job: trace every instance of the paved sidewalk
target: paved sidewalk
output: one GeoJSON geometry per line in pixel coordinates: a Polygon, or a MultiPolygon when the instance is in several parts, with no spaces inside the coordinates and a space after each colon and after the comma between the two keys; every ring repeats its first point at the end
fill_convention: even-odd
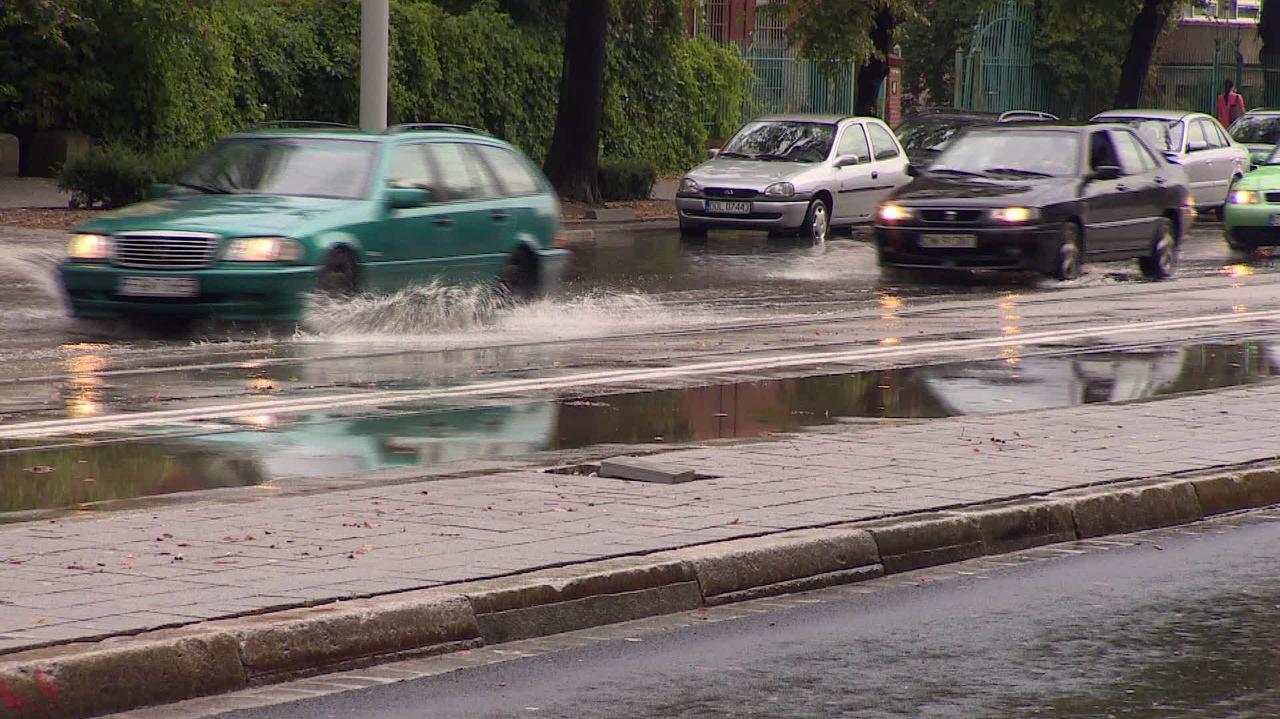
{"type": "Polygon", "coordinates": [[[29,208],[66,208],[70,195],[57,188],[53,181],[45,178],[11,177],[0,178],[0,209],[29,208]]]}
{"type": "Polygon", "coordinates": [[[1103,405],[1001,416],[943,419],[894,427],[810,433],[790,439],[725,448],[696,448],[660,455],[663,462],[690,466],[720,477],[671,487],[528,471],[227,504],[204,504],[0,527],[0,653],[38,645],[141,630],[302,603],[424,587],[618,555],[642,553],[729,538],[1052,491],[1080,485],[1197,470],[1275,458],[1278,452],[1262,436],[1280,399],[1280,384],[1128,405],[1103,405]]]}

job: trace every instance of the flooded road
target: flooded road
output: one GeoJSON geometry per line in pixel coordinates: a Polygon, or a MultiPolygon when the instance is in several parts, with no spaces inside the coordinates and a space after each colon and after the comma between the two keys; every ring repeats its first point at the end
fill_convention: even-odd
{"type": "Polygon", "coordinates": [[[427,705],[432,717],[615,717],[620,719],[729,717],[886,719],[891,717],[1092,719],[1110,717],[1265,719],[1280,713],[1280,581],[1273,570],[1280,558],[1280,517],[1274,511],[1242,515],[1178,529],[1054,547],[877,580],[838,589],[725,607],[710,618],[698,612],[653,622],[593,629],[557,646],[544,640],[506,645],[506,656],[481,667],[456,654],[451,668],[468,667],[437,676],[216,716],[228,719],[284,719],[335,716],[371,719],[418,719],[427,705]]]}
{"type": "Polygon", "coordinates": [[[861,238],[837,238],[818,248],[749,234],[716,234],[699,243],[682,242],[675,232],[639,231],[610,235],[577,249],[567,285],[547,300],[511,307],[485,289],[430,286],[340,302],[318,301],[311,316],[292,334],[257,327],[202,326],[191,336],[164,336],[122,323],[80,323],[65,318],[48,274],[58,253],[37,243],[17,246],[0,267],[6,311],[0,322],[0,522],[21,519],[32,510],[95,508],[114,500],[233,487],[269,487],[298,480],[420,474],[483,462],[554,461],[565,451],[601,447],[659,448],[679,443],[756,438],[815,426],[1058,408],[1093,402],[1131,401],[1272,379],[1280,327],[1280,276],[1270,255],[1244,260],[1227,252],[1215,225],[1205,224],[1188,242],[1181,278],[1167,283],[1138,282],[1136,266],[1098,265],[1078,282],[1060,284],[1028,278],[970,276],[892,284],[880,280],[871,247],[861,238]]]}

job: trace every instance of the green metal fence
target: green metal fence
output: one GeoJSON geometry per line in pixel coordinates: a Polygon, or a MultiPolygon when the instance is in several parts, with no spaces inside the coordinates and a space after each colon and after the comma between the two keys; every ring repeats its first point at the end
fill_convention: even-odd
{"type": "Polygon", "coordinates": [[[959,107],[994,112],[1022,109],[1036,110],[1045,109],[1049,95],[1043,73],[1036,65],[1033,50],[1035,27],[1034,7],[1028,3],[1010,0],[982,14],[976,24],[969,50],[957,50],[957,73],[956,102],[959,107]]]}

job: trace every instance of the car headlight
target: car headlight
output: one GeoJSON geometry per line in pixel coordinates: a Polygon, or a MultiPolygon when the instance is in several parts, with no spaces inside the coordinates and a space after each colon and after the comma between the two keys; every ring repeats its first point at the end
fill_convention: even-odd
{"type": "Polygon", "coordinates": [[[881,204],[878,212],[878,216],[881,222],[891,223],[903,221],[912,217],[914,213],[911,209],[892,203],[881,204]]]}
{"type": "Polygon", "coordinates": [[[1229,200],[1230,204],[1244,205],[1245,204],[1259,204],[1259,192],[1248,190],[1236,190],[1230,193],[1229,200]]]}
{"type": "Polygon", "coordinates": [[[223,260],[231,262],[296,262],[303,257],[303,248],[296,240],[280,237],[252,237],[232,240],[228,245],[223,260]]]}
{"type": "Polygon", "coordinates": [[[1016,206],[1014,207],[998,208],[990,211],[990,215],[993,220],[1006,223],[1023,223],[1034,220],[1039,219],[1040,215],[1039,210],[1035,208],[1021,207],[1016,206]]]}
{"type": "Polygon", "coordinates": [[[701,188],[698,182],[689,177],[685,177],[680,181],[679,188],[679,193],[692,194],[700,193],[701,188]]]}
{"type": "Polygon", "coordinates": [[[104,235],[81,233],[73,234],[68,243],[68,259],[82,261],[99,261],[106,260],[110,256],[112,244],[110,238],[104,235]]]}
{"type": "Polygon", "coordinates": [[[766,187],[764,191],[765,195],[771,197],[793,197],[795,194],[795,188],[793,184],[789,182],[776,182],[766,187]]]}

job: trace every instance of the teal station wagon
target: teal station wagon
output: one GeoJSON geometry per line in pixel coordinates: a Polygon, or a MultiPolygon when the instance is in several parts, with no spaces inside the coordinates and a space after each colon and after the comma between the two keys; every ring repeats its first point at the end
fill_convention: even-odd
{"type": "Polygon", "coordinates": [[[541,173],[513,147],[471,128],[441,124],[402,125],[374,134],[335,126],[319,129],[283,123],[281,127],[244,132],[221,140],[185,170],[174,184],[154,187],[151,199],[103,215],[76,228],[60,275],[74,316],[96,318],[157,314],[230,320],[298,320],[304,315],[308,293],[386,292],[435,280],[448,283],[496,282],[516,298],[530,298],[555,288],[570,255],[562,248],[558,199],[541,173]]]}

